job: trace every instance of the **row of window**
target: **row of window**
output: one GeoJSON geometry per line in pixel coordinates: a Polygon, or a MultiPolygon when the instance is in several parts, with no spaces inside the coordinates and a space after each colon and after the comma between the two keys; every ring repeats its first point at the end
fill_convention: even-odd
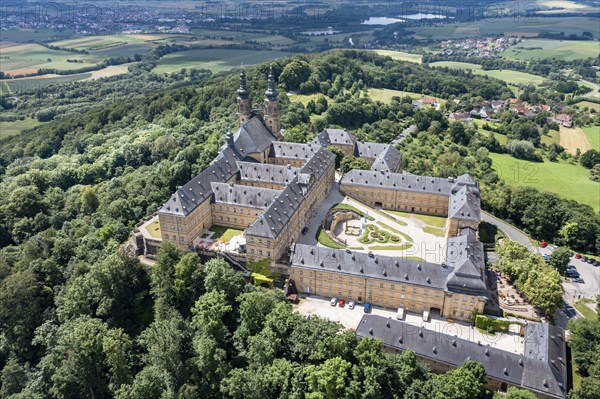
{"type": "MultiPolygon", "coordinates": [[[[258,250],[258,255],[261,256],[263,256],[263,250],[261,249],[258,250]]],[[[250,249],[250,254],[255,255],[255,249],[253,248],[250,249]]],[[[270,251],[266,251],[266,255],[267,257],[271,257],[271,253],[270,251]]]]}

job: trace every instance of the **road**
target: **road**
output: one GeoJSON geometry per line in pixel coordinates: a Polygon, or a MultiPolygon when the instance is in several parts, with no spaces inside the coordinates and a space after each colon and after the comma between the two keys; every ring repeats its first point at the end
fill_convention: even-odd
{"type": "MultiPolygon", "coordinates": [[[[596,267],[579,259],[572,257],[569,264],[575,266],[580,275],[580,282],[575,282],[567,279],[563,284],[565,292],[564,298],[567,305],[563,312],[570,319],[576,310],[569,305],[581,298],[587,298],[594,299],[600,292],[600,267],[596,267]]],[[[506,234],[509,239],[520,243],[528,247],[530,251],[544,255],[550,255],[553,251],[552,247],[541,248],[532,244],[527,235],[520,230],[513,226],[487,213],[482,212],[482,220],[495,225],[506,234]]]]}
{"type": "Polygon", "coordinates": [[[585,83],[585,85],[589,85],[594,87],[595,88],[591,91],[583,95],[583,97],[592,97],[598,99],[600,99],[600,92],[599,94],[600,89],[600,85],[599,85],[595,83],[584,80],[581,80],[580,83],[585,83]]]}
{"type": "Polygon", "coordinates": [[[416,125],[412,125],[407,128],[397,137],[393,140],[390,144],[395,147],[403,140],[411,134],[416,130],[416,125]]]}
{"type": "Polygon", "coordinates": [[[482,212],[482,220],[495,225],[506,234],[506,235],[510,240],[518,242],[528,248],[533,252],[537,252],[537,248],[531,243],[527,235],[520,230],[513,226],[485,212],[482,212]]]}

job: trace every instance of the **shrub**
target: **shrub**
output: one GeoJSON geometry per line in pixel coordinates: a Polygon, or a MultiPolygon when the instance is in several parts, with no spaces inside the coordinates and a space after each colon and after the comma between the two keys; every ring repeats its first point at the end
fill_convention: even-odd
{"type": "Polygon", "coordinates": [[[507,332],[509,328],[510,322],[503,320],[489,318],[483,315],[477,315],[475,318],[475,326],[480,330],[485,331],[491,334],[498,332],[507,332]]]}
{"type": "Polygon", "coordinates": [[[395,235],[391,235],[393,236],[390,236],[390,240],[393,242],[399,242],[400,240],[401,239],[397,236],[395,235]]]}

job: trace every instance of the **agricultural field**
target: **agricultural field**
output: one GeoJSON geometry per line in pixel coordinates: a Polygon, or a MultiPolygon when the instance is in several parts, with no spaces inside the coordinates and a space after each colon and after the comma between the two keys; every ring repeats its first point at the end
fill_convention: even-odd
{"type": "Polygon", "coordinates": [[[392,59],[416,63],[422,63],[422,55],[418,54],[409,53],[400,51],[382,50],[375,50],[376,53],[380,55],[387,56],[391,57],[392,59]]]}
{"type": "Polygon", "coordinates": [[[600,184],[589,179],[589,171],[581,166],[564,161],[554,162],[534,162],[518,159],[506,154],[490,153],[494,168],[507,184],[514,186],[531,186],[543,191],[553,192],[564,198],[574,200],[589,205],[596,211],[600,210],[600,184]]]}
{"type": "Polygon", "coordinates": [[[578,148],[582,154],[592,148],[592,146],[586,134],[582,128],[578,127],[571,128],[567,128],[563,126],[560,126],[560,145],[564,147],[566,151],[572,154],[576,154],[578,148]]]}
{"type": "Polygon", "coordinates": [[[578,13],[597,12],[597,10],[592,6],[574,2],[575,1],[561,0],[537,0],[535,3],[539,10],[538,13],[543,14],[566,13],[564,12],[574,13],[578,13]]]}
{"type": "Polygon", "coordinates": [[[588,139],[590,143],[592,148],[597,150],[600,151],[600,126],[587,126],[589,127],[584,127],[582,128],[588,139]]]}
{"type": "Polygon", "coordinates": [[[573,16],[575,17],[568,17],[526,18],[521,19],[509,18],[503,18],[487,20],[481,20],[468,23],[446,24],[431,27],[425,26],[421,29],[415,28],[415,38],[448,39],[454,39],[466,37],[477,37],[481,36],[503,34],[507,36],[530,37],[535,37],[541,32],[545,31],[558,33],[563,31],[565,35],[574,34],[580,35],[584,32],[588,31],[598,35],[598,20],[593,18],[573,16]]]}
{"type": "Polygon", "coordinates": [[[174,53],[166,55],[158,62],[157,67],[152,70],[156,73],[168,73],[177,72],[184,68],[205,68],[210,70],[214,73],[230,70],[239,67],[242,63],[245,65],[252,65],[291,55],[291,53],[275,51],[224,49],[199,49],[174,53]]]}
{"type": "Polygon", "coordinates": [[[91,54],[77,54],[66,51],[54,50],[49,49],[37,44],[22,44],[20,45],[12,46],[2,49],[2,57],[0,60],[0,70],[11,75],[34,73],[43,68],[54,68],[62,70],[72,70],[95,65],[107,57],[91,54]],[[67,59],[74,59],[81,60],[84,62],[67,62],[67,59]]]}
{"type": "Polygon", "coordinates": [[[565,41],[546,39],[526,39],[500,54],[504,57],[513,60],[521,60],[550,59],[554,58],[568,61],[598,56],[600,52],[599,43],[596,41],[565,41]]]}
{"type": "Polygon", "coordinates": [[[370,98],[375,101],[381,101],[385,103],[390,103],[393,97],[404,97],[408,96],[414,99],[420,99],[426,97],[430,97],[435,99],[441,104],[445,103],[446,100],[432,96],[427,95],[419,93],[389,89],[368,88],[368,93],[370,98]]]}
{"type": "MultiPolygon", "coordinates": [[[[0,41],[5,42],[25,43],[30,42],[46,42],[54,40],[62,40],[71,37],[76,33],[71,29],[66,29],[59,31],[51,29],[10,29],[8,30],[0,30],[0,41]]],[[[4,50],[4,45],[1,46],[4,50]]]]}
{"type": "Polygon", "coordinates": [[[68,75],[55,75],[53,74],[36,76],[32,77],[6,80],[2,81],[2,92],[6,92],[8,94],[16,94],[23,91],[44,87],[50,84],[59,83],[68,83],[87,79],[91,77],[92,73],[88,72],[86,73],[68,75]]]}
{"type": "Polygon", "coordinates": [[[9,122],[0,122],[0,140],[7,137],[18,134],[27,129],[30,129],[40,124],[40,122],[35,119],[27,118],[19,121],[9,122]]]}

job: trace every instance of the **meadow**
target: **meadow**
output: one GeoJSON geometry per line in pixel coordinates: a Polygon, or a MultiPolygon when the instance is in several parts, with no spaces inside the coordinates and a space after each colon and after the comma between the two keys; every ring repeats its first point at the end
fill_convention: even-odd
{"type": "Polygon", "coordinates": [[[589,205],[596,211],[600,211],[600,184],[589,179],[589,171],[581,166],[564,161],[556,162],[534,162],[516,159],[509,155],[503,154],[490,153],[494,168],[507,184],[514,186],[531,186],[543,191],[553,192],[564,198],[574,200],[589,205]]]}
{"type": "Polygon", "coordinates": [[[597,150],[600,151],[600,126],[589,126],[587,127],[583,127],[583,130],[587,137],[590,143],[592,148],[597,150]]]}
{"type": "Polygon", "coordinates": [[[418,54],[409,53],[400,51],[384,50],[374,50],[377,54],[390,57],[395,60],[408,61],[406,62],[421,63],[422,61],[422,55],[418,54]]]}
{"type": "Polygon", "coordinates": [[[291,53],[275,51],[257,50],[219,49],[198,49],[168,54],[161,59],[153,70],[154,73],[168,73],[177,72],[183,68],[203,68],[211,70],[214,73],[230,70],[239,67],[242,63],[245,65],[252,65],[291,55],[291,53]]]}
{"type": "Polygon", "coordinates": [[[289,95],[288,93],[288,97],[291,103],[292,102],[297,102],[301,103],[305,106],[307,105],[310,100],[312,100],[316,101],[319,97],[323,97],[327,100],[328,104],[332,104],[333,103],[333,99],[332,99],[326,95],[320,94],[293,94],[289,95]]]}
{"type": "Polygon", "coordinates": [[[391,102],[393,97],[404,97],[408,96],[414,99],[420,99],[426,97],[430,97],[435,99],[441,104],[445,103],[446,100],[432,96],[419,93],[389,89],[369,88],[368,91],[369,96],[372,100],[387,103],[391,102]]]}
{"type": "Polygon", "coordinates": [[[88,72],[86,73],[68,75],[43,75],[32,77],[6,80],[2,81],[2,92],[6,92],[8,94],[16,94],[23,91],[45,87],[50,84],[61,83],[68,83],[87,79],[91,77],[92,73],[88,72]]]}
{"type": "Polygon", "coordinates": [[[600,104],[587,101],[583,101],[576,104],[580,109],[584,109],[582,108],[587,107],[591,110],[595,110],[596,112],[600,112],[600,104]]]}
{"type": "Polygon", "coordinates": [[[554,58],[568,61],[598,56],[600,49],[597,41],[565,41],[546,39],[524,39],[523,41],[507,49],[507,50],[500,54],[507,59],[523,61],[541,59],[550,59],[554,58]]]}
{"type": "Polygon", "coordinates": [[[524,84],[530,84],[532,83],[538,85],[544,81],[544,78],[540,76],[518,71],[508,70],[482,70],[480,65],[463,62],[443,61],[439,62],[434,62],[429,65],[433,67],[445,67],[457,69],[472,70],[474,74],[484,75],[504,81],[509,84],[515,85],[524,84]]]}
{"type": "Polygon", "coordinates": [[[2,139],[14,135],[18,134],[27,129],[30,129],[40,124],[40,122],[36,119],[30,118],[26,118],[23,120],[11,122],[0,122],[0,139],[2,139]]]}
{"type": "Polygon", "coordinates": [[[475,21],[468,23],[445,24],[432,27],[425,26],[420,29],[415,27],[415,38],[447,39],[451,38],[476,37],[487,35],[492,35],[503,34],[507,36],[536,36],[541,32],[545,31],[552,32],[564,32],[565,35],[572,34],[581,35],[585,31],[593,32],[598,36],[598,20],[594,18],[573,16],[574,17],[561,17],[527,18],[515,19],[517,18],[501,18],[475,21]]]}

